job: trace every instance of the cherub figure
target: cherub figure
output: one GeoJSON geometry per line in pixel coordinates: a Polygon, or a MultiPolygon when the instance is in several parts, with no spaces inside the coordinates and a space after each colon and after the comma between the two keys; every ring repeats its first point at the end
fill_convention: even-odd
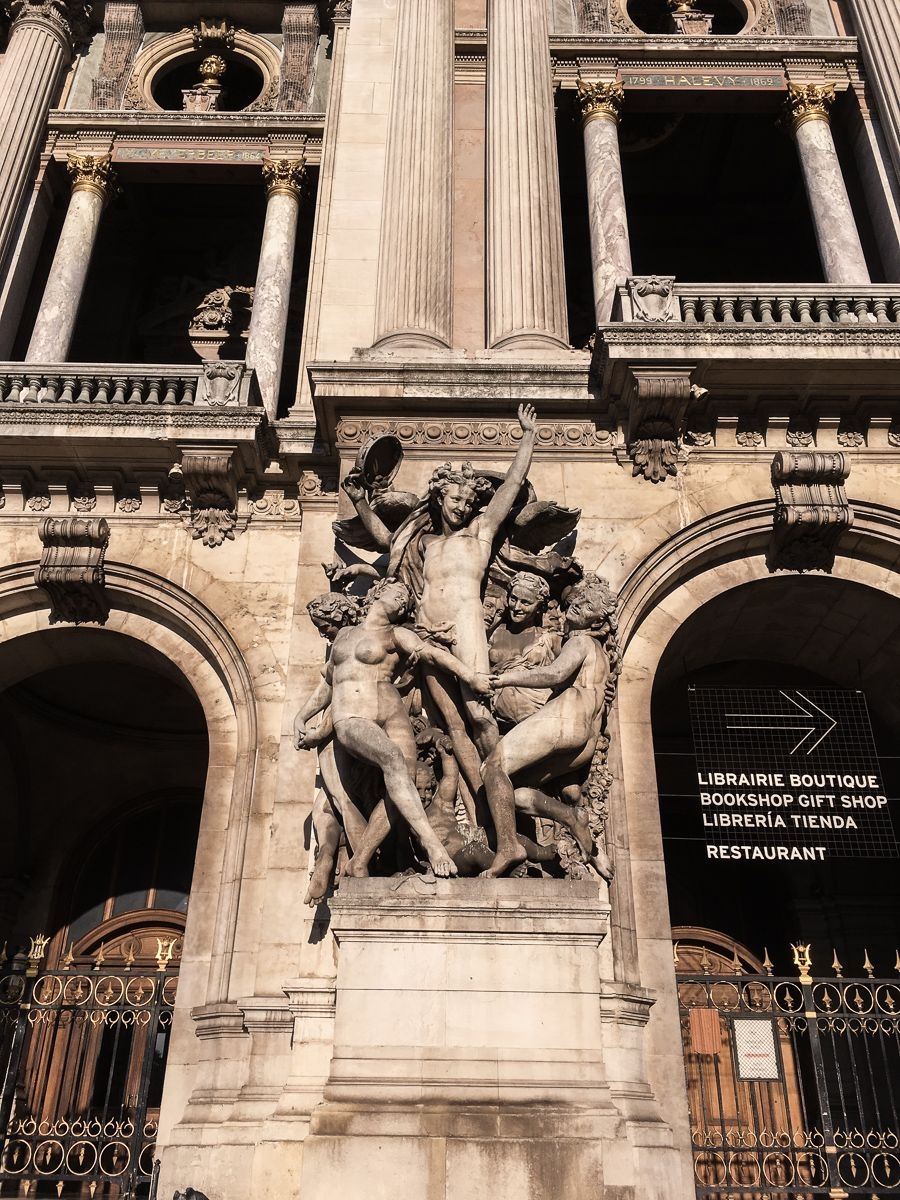
{"type": "MultiPolygon", "coordinates": [[[[298,750],[308,743],[307,721],[330,705],[335,741],[356,758],[381,770],[388,799],[409,825],[424,849],[435,875],[447,877],[457,870],[429,823],[415,785],[417,762],[415,737],[406,708],[394,682],[402,659],[422,660],[462,680],[473,695],[486,693],[490,688],[486,672],[478,672],[442,648],[425,642],[410,630],[399,626],[413,608],[413,596],[402,582],[390,578],[376,584],[369,594],[365,616],[359,626],[341,629],[336,636],[323,681],[297,713],[294,724],[294,744],[298,750]]],[[[368,875],[368,863],[380,843],[368,830],[346,870],[349,875],[368,875]]]]}

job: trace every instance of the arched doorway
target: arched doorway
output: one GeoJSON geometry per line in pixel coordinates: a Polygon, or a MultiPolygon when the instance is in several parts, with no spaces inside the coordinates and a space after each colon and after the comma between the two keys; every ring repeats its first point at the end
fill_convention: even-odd
{"type": "MultiPolygon", "coordinates": [[[[900,994],[894,975],[900,907],[897,858],[874,853],[861,842],[844,857],[832,854],[816,860],[721,860],[707,853],[713,834],[703,830],[699,764],[706,752],[689,712],[692,688],[729,696],[851,693],[866,700],[878,768],[890,806],[899,793],[900,693],[896,686],[900,600],[850,579],[791,575],[753,580],[715,594],[680,623],[665,647],[654,678],[651,717],[669,910],[676,944],[675,961],[698,1196],[769,1193],[873,1195],[897,1186],[900,994]]],[[[754,843],[749,826],[735,841],[754,843]]]]}
{"type": "Polygon", "coordinates": [[[40,632],[3,647],[6,657],[15,649],[14,681],[0,696],[0,821],[11,837],[3,845],[2,936],[6,946],[0,971],[0,1127],[6,1132],[0,1159],[0,1196],[139,1196],[149,1194],[162,1088],[207,768],[208,740],[202,707],[179,671],[158,650],[112,631],[67,628],[40,632]]]}

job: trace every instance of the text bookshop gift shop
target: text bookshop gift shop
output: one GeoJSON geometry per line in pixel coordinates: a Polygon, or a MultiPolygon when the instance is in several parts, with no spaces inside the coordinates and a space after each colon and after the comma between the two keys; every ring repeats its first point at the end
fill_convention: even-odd
{"type": "Polygon", "coordinates": [[[697,771],[699,813],[707,859],[794,862],[823,861],[829,858],[881,858],[898,856],[889,803],[883,785],[864,695],[857,691],[822,689],[753,689],[698,687],[689,689],[690,711],[697,771]]]}

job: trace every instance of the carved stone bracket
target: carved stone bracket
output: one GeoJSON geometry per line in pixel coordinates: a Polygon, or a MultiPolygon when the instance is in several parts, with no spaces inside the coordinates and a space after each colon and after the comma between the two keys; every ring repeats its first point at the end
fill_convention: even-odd
{"type": "Polygon", "coordinates": [[[233,541],[237,527],[237,488],[233,467],[233,450],[229,448],[201,449],[183,449],[180,469],[189,508],[182,519],[193,539],[202,541],[204,545],[211,547],[219,546],[227,539],[233,541]]]}
{"type": "Polygon", "coordinates": [[[47,592],[51,603],[50,622],[95,623],[104,624],[109,614],[109,605],[105,591],[104,560],[111,529],[106,519],[77,517],[47,518],[42,520],[39,527],[39,536],[43,546],[40,562],[35,571],[35,584],[47,592]]]}
{"type": "Polygon", "coordinates": [[[800,452],[783,451],[776,454],[772,464],[772,479],[776,496],[773,535],[769,558],[769,570],[832,570],[837,540],[853,523],[854,515],[843,487],[851,470],[844,453],[800,452]]]}
{"type": "Polygon", "coordinates": [[[633,464],[633,476],[641,475],[653,483],[663,482],[667,477],[677,475],[677,458],[687,408],[691,398],[696,398],[705,393],[691,385],[692,365],[682,367],[652,367],[634,366],[629,369],[629,383],[623,396],[627,406],[627,449],[633,464]]]}

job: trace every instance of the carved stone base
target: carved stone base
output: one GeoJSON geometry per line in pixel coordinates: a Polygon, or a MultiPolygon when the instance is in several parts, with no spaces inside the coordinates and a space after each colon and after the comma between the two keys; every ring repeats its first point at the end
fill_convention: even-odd
{"type": "MultiPolygon", "coordinates": [[[[424,882],[419,878],[344,880],[332,904],[332,928],[339,945],[334,1051],[324,1101],[315,1111],[303,1150],[303,1200],[380,1200],[395,1196],[399,1180],[406,1195],[532,1200],[558,1194],[570,1200],[592,1200],[608,1190],[663,1196],[671,1137],[656,1138],[661,1169],[641,1168],[630,1142],[630,1119],[614,1101],[608,1080],[597,949],[607,929],[608,909],[594,884],[568,881],[464,880],[424,882]]],[[[657,1131],[669,1131],[661,1121],[651,1122],[657,1131]]]]}

